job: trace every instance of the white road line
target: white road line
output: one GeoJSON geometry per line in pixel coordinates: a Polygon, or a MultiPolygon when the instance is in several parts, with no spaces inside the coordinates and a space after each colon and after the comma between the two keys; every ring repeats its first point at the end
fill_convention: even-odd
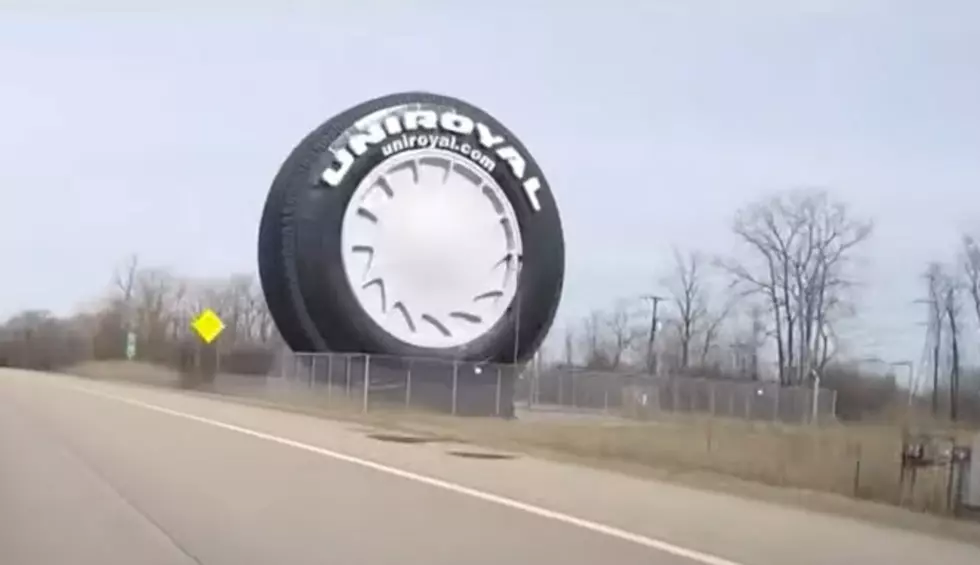
{"type": "Polygon", "coordinates": [[[274,435],[235,425],[120,396],[83,387],[68,385],[73,390],[180,418],[235,432],[256,438],[299,449],[374,470],[384,473],[496,504],[630,542],[707,565],[744,565],[737,562],[603,524],[468,487],[459,484],[412,472],[342,453],[274,435]]]}

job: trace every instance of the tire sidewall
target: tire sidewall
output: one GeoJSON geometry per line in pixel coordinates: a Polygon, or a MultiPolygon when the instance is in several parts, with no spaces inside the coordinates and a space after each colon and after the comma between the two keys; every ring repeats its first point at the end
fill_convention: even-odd
{"type": "Polygon", "coordinates": [[[520,360],[536,350],[553,320],[560,297],[564,273],[564,244],[559,214],[551,190],[536,161],[510,130],[479,108],[454,98],[424,93],[404,93],[376,99],[354,107],[325,124],[300,144],[293,153],[306,154],[303,160],[311,166],[288,176],[291,180],[286,190],[295,207],[287,226],[296,248],[289,255],[287,269],[294,273],[295,296],[302,296],[301,309],[331,349],[396,355],[491,360],[501,362],[520,360]],[[385,155],[381,148],[395,139],[405,141],[406,137],[453,140],[460,152],[450,148],[446,153],[459,156],[465,147],[475,148],[496,163],[488,172],[514,208],[524,248],[520,279],[512,303],[491,329],[465,345],[447,348],[426,348],[406,343],[386,331],[366,313],[345,271],[342,244],[343,219],[357,186],[371,171],[402,152],[385,155]],[[344,146],[359,120],[383,109],[387,115],[396,115],[402,110],[458,114],[484,126],[482,138],[478,125],[470,134],[438,127],[388,135],[382,142],[369,145],[366,151],[355,158],[341,181],[332,186],[322,180],[324,171],[336,168],[335,152],[344,146]],[[501,156],[502,147],[511,147],[523,160],[523,171],[501,156]],[[536,210],[525,191],[524,182],[536,178],[541,186],[534,192],[538,205],[536,210]],[[484,144],[486,129],[504,140],[489,149],[484,144]]]}

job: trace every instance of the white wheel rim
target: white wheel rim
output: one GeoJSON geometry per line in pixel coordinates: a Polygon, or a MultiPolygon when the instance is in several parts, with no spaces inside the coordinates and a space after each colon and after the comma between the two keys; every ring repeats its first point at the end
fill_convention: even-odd
{"type": "Polygon", "coordinates": [[[510,201],[489,174],[471,159],[438,149],[422,149],[404,152],[382,162],[357,185],[344,216],[341,231],[343,267],[359,305],[376,324],[403,342],[420,347],[445,348],[464,345],[486,333],[500,320],[515,296],[522,253],[522,242],[517,219],[510,201]]]}

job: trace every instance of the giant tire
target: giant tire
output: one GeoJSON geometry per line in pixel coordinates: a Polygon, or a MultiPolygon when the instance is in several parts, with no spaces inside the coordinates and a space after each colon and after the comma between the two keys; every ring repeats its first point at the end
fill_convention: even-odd
{"type": "Polygon", "coordinates": [[[346,110],[314,130],[288,156],[274,180],[264,208],[259,233],[259,270],[263,290],[275,323],[289,346],[295,351],[337,351],[498,362],[524,361],[534,354],[552,324],[560,298],[564,276],[564,242],[559,214],[549,186],[529,152],[509,130],[481,109],[454,98],[422,92],[408,92],[376,98],[346,110]],[[489,154],[495,153],[496,166],[484,170],[506,199],[518,227],[521,246],[520,273],[507,308],[485,332],[464,343],[446,347],[419,345],[395,336],[369,315],[344,269],[342,228],[347,209],[364,179],[400,156],[383,153],[383,142],[365,143],[335,187],[324,182],[324,171],[340,169],[337,153],[354,133],[364,133],[362,118],[373,114],[375,122],[391,115],[400,120],[408,113],[421,111],[466,116],[479,126],[469,134],[464,122],[453,122],[454,132],[439,132],[450,124],[441,118],[430,133],[449,133],[465,147],[481,147],[489,129],[496,145],[482,145],[489,154]],[[524,185],[530,179],[538,179],[532,198],[524,185]],[[513,148],[505,156],[501,148],[513,148]]]}

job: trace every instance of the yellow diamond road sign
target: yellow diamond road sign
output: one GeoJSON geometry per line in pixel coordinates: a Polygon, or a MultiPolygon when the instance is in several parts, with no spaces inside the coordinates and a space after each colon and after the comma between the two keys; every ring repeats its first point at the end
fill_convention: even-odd
{"type": "Polygon", "coordinates": [[[204,342],[209,344],[216,339],[221,332],[225,329],[225,325],[214,311],[210,309],[206,309],[196,318],[192,324],[192,328],[194,329],[204,342]]]}

